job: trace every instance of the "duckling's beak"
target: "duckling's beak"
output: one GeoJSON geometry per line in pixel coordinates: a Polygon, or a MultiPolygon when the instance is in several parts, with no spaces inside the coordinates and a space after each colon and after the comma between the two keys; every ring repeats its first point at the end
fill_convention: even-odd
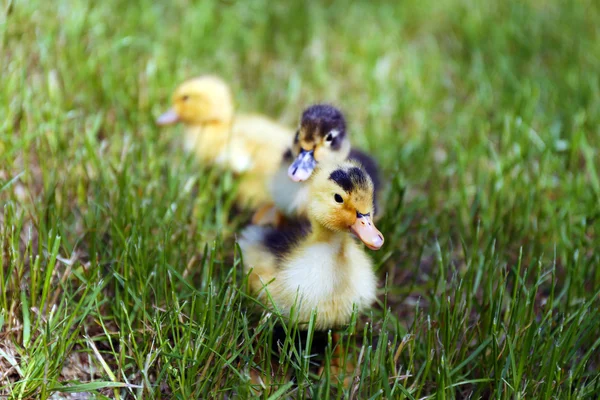
{"type": "Polygon", "coordinates": [[[179,122],[179,116],[174,109],[173,110],[172,108],[167,111],[157,118],[156,123],[159,125],[171,125],[176,123],[179,122]]]}
{"type": "Polygon", "coordinates": [[[307,151],[305,150],[301,150],[295,161],[292,163],[288,169],[288,175],[293,181],[298,182],[307,180],[311,175],[316,165],[316,162],[314,158],[314,150],[307,151]]]}
{"type": "Polygon", "coordinates": [[[369,214],[363,214],[357,213],[357,218],[354,224],[350,226],[350,230],[371,250],[377,250],[381,248],[384,242],[384,238],[380,231],[376,228],[369,214]]]}

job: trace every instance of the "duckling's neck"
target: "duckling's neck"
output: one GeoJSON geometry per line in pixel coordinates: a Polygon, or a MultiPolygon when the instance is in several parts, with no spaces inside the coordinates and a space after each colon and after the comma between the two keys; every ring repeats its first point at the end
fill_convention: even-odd
{"type": "Polygon", "coordinates": [[[218,130],[226,130],[230,129],[233,123],[233,118],[229,118],[231,119],[218,119],[206,121],[197,125],[203,130],[209,130],[213,129],[218,130]]]}
{"type": "Polygon", "coordinates": [[[312,232],[308,239],[311,244],[316,243],[325,243],[334,248],[339,257],[343,258],[348,248],[348,244],[352,242],[347,232],[337,231],[333,231],[317,223],[312,222],[312,232]]]}
{"type": "Polygon", "coordinates": [[[339,156],[337,157],[340,158],[336,161],[340,162],[345,160],[349,157],[351,150],[351,144],[349,140],[345,139],[342,143],[339,150],[338,151],[339,156]]]}

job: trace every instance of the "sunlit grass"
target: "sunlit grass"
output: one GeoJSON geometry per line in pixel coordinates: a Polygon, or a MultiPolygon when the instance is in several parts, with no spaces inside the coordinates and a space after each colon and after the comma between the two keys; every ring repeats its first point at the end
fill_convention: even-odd
{"type": "Polygon", "coordinates": [[[464,0],[347,3],[199,2],[178,1],[161,4],[147,1],[3,2],[0,19],[0,396],[38,398],[84,392],[111,398],[185,398],[262,397],[327,398],[593,398],[600,389],[600,244],[598,240],[600,201],[598,149],[600,118],[600,11],[595,1],[507,1],[494,4],[464,0]],[[267,316],[244,290],[244,278],[234,236],[249,219],[250,211],[233,208],[234,177],[198,165],[181,151],[179,129],[158,129],[153,120],[168,106],[170,92],[182,79],[207,72],[218,73],[231,82],[240,110],[264,112],[294,126],[303,107],[318,100],[332,102],[345,110],[354,144],[375,154],[386,176],[385,217],[378,223],[387,243],[374,257],[381,282],[377,305],[339,333],[353,368],[347,387],[327,371],[319,378],[318,365],[332,363],[331,345],[322,355],[296,345],[293,336],[297,328],[273,314],[267,316]],[[283,323],[288,333],[278,357],[271,357],[274,325],[283,323]],[[252,384],[253,370],[266,377],[263,388],[252,384]]]}

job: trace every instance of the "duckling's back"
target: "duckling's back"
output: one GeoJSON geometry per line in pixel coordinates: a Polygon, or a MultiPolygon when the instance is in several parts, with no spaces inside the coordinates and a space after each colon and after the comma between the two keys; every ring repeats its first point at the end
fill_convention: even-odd
{"type": "Polygon", "coordinates": [[[293,131],[289,128],[260,115],[243,114],[235,117],[232,129],[232,135],[248,155],[251,162],[241,179],[239,189],[244,198],[248,199],[249,205],[256,205],[272,201],[268,188],[268,183],[279,167],[282,156],[293,139],[293,131]]]}
{"type": "Polygon", "coordinates": [[[293,250],[310,232],[310,224],[306,221],[300,221],[285,228],[277,228],[253,225],[249,226],[242,231],[238,243],[243,253],[245,272],[249,272],[249,268],[253,268],[253,272],[249,275],[249,286],[251,291],[255,293],[260,292],[262,287],[276,277],[286,256],[290,254],[293,250]]]}
{"type": "Polygon", "coordinates": [[[247,147],[247,149],[253,156],[253,166],[249,171],[271,175],[276,171],[279,166],[282,156],[291,142],[293,137],[293,131],[289,128],[260,115],[243,114],[235,117],[232,130],[234,137],[242,139],[247,147]]]}
{"type": "Polygon", "coordinates": [[[293,250],[311,231],[310,223],[304,219],[299,219],[293,221],[282,227],[250,226],[245,229],[242,233],[239,242],[240,246],[244,252],[248,251],[253,252],[265,252],[274,256],[273,261],[274,266],[277,268],[285,257],[290,254],[293,250]]]}

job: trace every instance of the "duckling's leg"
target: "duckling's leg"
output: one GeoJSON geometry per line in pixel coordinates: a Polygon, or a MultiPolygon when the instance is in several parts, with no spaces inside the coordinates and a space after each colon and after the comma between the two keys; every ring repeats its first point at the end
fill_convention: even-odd
{"type": "Polygon", "coordinates": [[[257,209],[252,218],[252,224],[257,225],[272,225],[276,227],[281,225],[285,219],[283,214],[276,208],[274,204],[270,203],[264,205],[257,209]]]}
{"type": "MultiPolygon", "coordinates": [[[[268,387],[270,380],[267,371],[262,371],[254,366],[250,366],[250,382],[252,386],[252,391],[256,396],[260,396],[264,391],[268,391],[268,387]]],[[[253,360],[255,365],[259,365],[261,362],[262,356],[260,348],[256,353],[253,360]]]]}
{"type": "MultiPolygon", "coordinates": [[[[349,387],[351,383],[352,377],[355,367],[353,363],[344,355],[348,352],[344,351],[344,346],[338,333],[332,333],[332,345],[334,349],[329,370],[331,375],[337,378],[338,382],[343,382],[344,387],[349,387]]],[[[325,369],[325,365],[322,365],[319,370],[319,374],[321,377],[325,369]]]]}

